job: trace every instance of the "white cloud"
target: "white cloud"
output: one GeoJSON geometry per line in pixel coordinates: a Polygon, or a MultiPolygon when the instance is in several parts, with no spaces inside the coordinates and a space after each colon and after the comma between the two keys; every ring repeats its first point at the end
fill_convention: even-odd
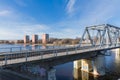
{"type": "Polygon", "coordinates": [[[49,31],[50,37],[61,38],[73,38],[80,37],[79,30],[79,29],[70,28],[68,27],[69,28],[64,28],[56,30],[54,30],[50,32],[49,31]]]}
{"type": "Polygon", "coordinates": [[[74,11],[74,5],[76,1],[77,0],[68,0],[68,2],[66,6],[67,13],[70,14],[74,11]]]}
{"type": "Polygon", "coordinates": [[[19,39],[16,37],[18,37],[22,36],[17,33],[15,33],[17,32],[12,30],[14,29],[7,29],[1,28],[0,31],[0,40],[2,40],[7,39],[5,40],[9,39],[14,40],[15,39],[19,39]]]}
{"type": "Polygon", "coordinates": [[[0,7],[0,39],[23,39],[23,36],[26,34],[30,35],[35,34],[41,34],[47,32],[49,28],[47,25],[37,23],[33,20],[35,19],[31,17],[23,14],[20,12],[19,12],[16,10],[10,7],[11,8],[6,8],[2,7],[1,9],[0,7]]]}
{"type": "Polygon", "coordinates": [[[86,26],[87,25],[98,24],[105,23],[109,22],[110,19],[115,18],[116,15],[120,14],[120,7],[119,9],[120,5],[119,6],[120,1],[118,0],[100,0],[98,1],[94,0],[89,2],[85,2],[82,6],[81,2],[82,3],[80,0],[69,0],[66,8],[68,13],[75,13],[74,16],[73,16],[69,18],[67,19],[69,20],[64,21],[63,22],[64,25],[66,22],[67,21],[67,23],[69,26],[68,21],[71,25],[73,23],[73,27],[75,24],[74,23],[78,23],[76,25],[79,26],[77,25],[82,25],[86,26]]]}
{"type": "Polygon", "coordinates": [[[119,6],[119,4],[118,4],[120,1],[118,3],[118,0],[110,0],[112,1],[106,0],[100,0],[102,1],[98,2],[98,4],[93,5],[96,7],[92,9],[90,8],[88,8],[89,12],[84,13],[84,17],[83,17],[80,19],[79,20],[80,23],[86,25],[84,24],[90,25],[99,24],[106,23],[111,19],[116,16],[116,12],[117,13],[120,11],[119,6]]]}
{"type": "Polygon", "coordinates": [[[0,10],[0,16],[3,16],[1,17],[6,16],[7,16],[11,14],[11,11],[7,10],[0,10]]]}
{"type": "Polygon", "coordinates": [[[1,35],[0,39],[23,39],[23,36],[26,34],[31,36],[32,34],[36,34],[40,35],[48,31],[49,29],[50,28],[46,25],[40,24],[33,24],[25,23],[27,24],[18,23],[20,24],[16,23],[17,24],[9,24],[11,25],[7,24],[8,25],[7,28],[6,25],[1,25],[0,23],[0,26],[5,26],[5,27],[0,27],[1,28],[0,31],[0,37],[1,35]]]}
{"type": "Polygon", "coordinates": [[[24,34],[39,34],[44,32],[50,29],[49,28],[47,25],[39,24],[34,24],[30,25],[32,24],[26,24],[28,25],[18,26],[20,28],[16,30],[20,30],[24,32],[24,34]]]}
{"type": "MultiPolygon", "coordinates": [[[[119,13],[120,15],[120,4],[119,6],[120,0],[100,0],[98,1],[94,0],[89,2],[85,2],[84,5],[80,5],[80,3],[82,1],[78,0],[80,1],[76,0],[74,3],[74,4],[71,2],[72,7],[70,7],[70,0],[67,5],[67,11],[72,10],[69,12],[73,12],[74,10],[74,13],[78,13],[73,16],[64,20],[65,21],[62,21],[55,25],[63,26],[61,27],[66,28],[68,29],[61,31],[65,37],[73,37],[75,38],[76,36],[80,37],[83,33],[85,27],[88,26],[100,24],[111,23],[111,24],[120,25],[120,24],[117,24],[117,22],[113,22],[117,17],[118,21],[120,18],[119,13]],[[82,7],[81,9],[78,9],[79,6],[79,8],[82,7]],[[69,3],[69,8],[68,6],[69,3]],[[77,3],[78,1],[79,3],[77,3]]],[[[71,0],[71,1],[75,1],[73,0],[71,0]]]]}

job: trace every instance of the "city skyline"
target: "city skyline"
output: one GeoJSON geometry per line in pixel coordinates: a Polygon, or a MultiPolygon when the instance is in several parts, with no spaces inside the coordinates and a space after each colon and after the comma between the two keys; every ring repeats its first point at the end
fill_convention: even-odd
{"type": "Polygon", "coordinates": [[[51,37],[62,38],[73,38],[80,37],[83,32],[84,28],[87,26],[99,24],[109,23],[115,25],[119,27],[120,25],[119,20],[120,22],[120,4],[119,6],[120,0],[94,0],[90,1],[86,0],[35,0],[0,0],[0,37],[1,35],[0,40],[7,39],[23,39],[23,37],[26,33],[28,35],[37,34],[41,36],[43,33],[47,33],[50,34],[51,37]]]}

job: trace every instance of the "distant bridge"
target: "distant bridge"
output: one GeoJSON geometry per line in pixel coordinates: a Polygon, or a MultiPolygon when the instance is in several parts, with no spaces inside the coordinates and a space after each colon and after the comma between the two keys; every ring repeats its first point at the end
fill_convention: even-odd
{"type": "Polygon", "coordinates": [[[0,53],[0,65],[1,67],[6,66],[13,65],[17,64],[30,62],[44,60],[50,60],[56,58],[68,56],[83,54],[84,56],[84,53],[88,53],[93,52],[102,51],[118,48],[120,48],[119,37],[120,39],[120,28],[109,24],[105,24],[101,25],[98,25],[94,26],[86,27],[82,37],[79,44],[78,44],[74,46],[64,47],[56,48],[44,49],[30,50],[26,49],[28,50],[22,49],[20,46],[19,51],[14,51],[13,49],[18,47],[5,48],[1,48],[4,49],[3,52],[0,53]],[[11,51],[5,51],[9,49],[11,51]]]}

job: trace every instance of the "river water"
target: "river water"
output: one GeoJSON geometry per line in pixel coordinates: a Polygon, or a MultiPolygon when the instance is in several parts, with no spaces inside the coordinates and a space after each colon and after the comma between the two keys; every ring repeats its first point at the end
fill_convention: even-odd
{"type": "MultiPolygon", "coordinates": [[[[16,69],[9,69],[13,71],[19,70],[18,71],[17,73],[28,76],[28,77],[32,79],[33,77],[33,80],[49,80],[47,79],[52,80],[120,80],[120,51],[115,49],[111,51],[109,51],[109,55],[104,56],[105,58],[105,73],[107,73],[103,76],[95,76],[89,73],[82,71],[79,69],[75,70],[74,65],[74,61],[69,61],[66,63],[53,66],[46,66],[44,62],[42,63],[34,64],[30,65],[32,64],[27,65],[27,69],[25,64],[21,68],[14,70],[16,69]],[[34,77],[38,77],[39,78],[34,78],[34,77]],[[41,69],[41,73],[40,71],[41,69]],[[45,71],[45,75],[44,73],[45,71]]],[[[0,71],[0,80],[28,80],[30,79],[23,78],[14,74],[9,73],[0,71]]],[[[7,47],[15,47],[24,46],[22,45],[0,45],[0,48],[7,47]]]]}

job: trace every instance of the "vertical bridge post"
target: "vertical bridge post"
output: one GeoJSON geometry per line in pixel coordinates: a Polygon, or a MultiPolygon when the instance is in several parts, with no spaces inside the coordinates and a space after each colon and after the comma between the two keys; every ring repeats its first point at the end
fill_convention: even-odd
{"type": "Polygon", "coordinates": [[[7,65],[7,54],[5,54],[5,65],[7,65]]]}

